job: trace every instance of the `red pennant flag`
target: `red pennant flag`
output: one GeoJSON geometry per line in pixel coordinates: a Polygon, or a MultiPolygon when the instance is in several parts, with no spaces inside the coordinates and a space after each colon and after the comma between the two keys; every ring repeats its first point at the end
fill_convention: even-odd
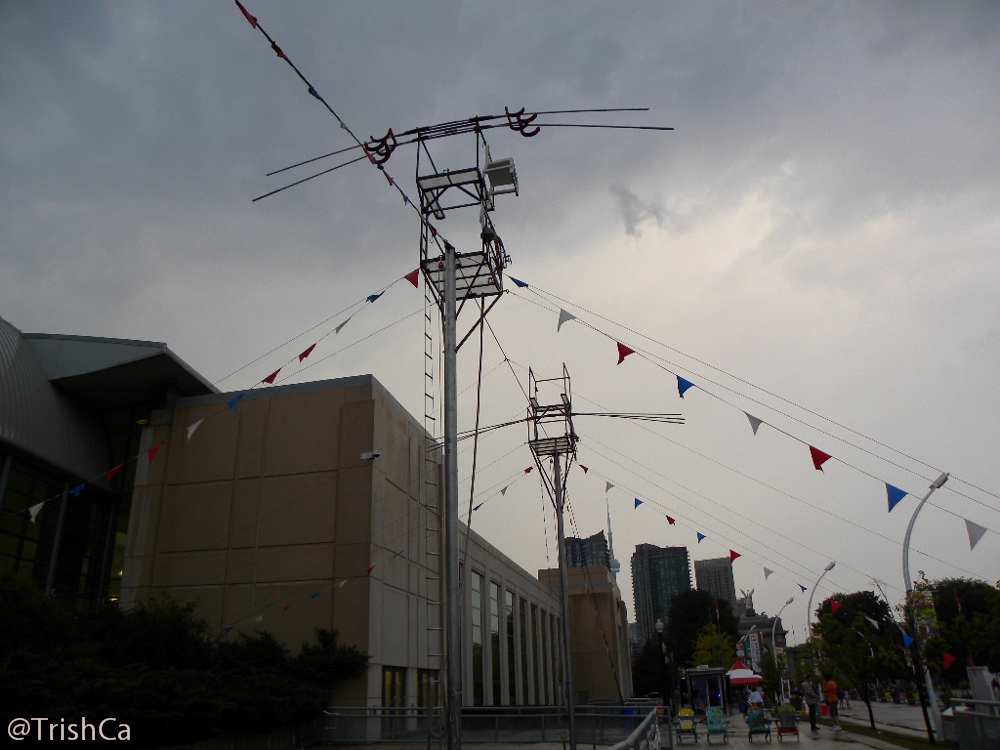
{"type": "Polygon", "coordinates": [[[291,606],[291,604],[288,604],[283,607],[284,610],[288,610],[291,606]]]}
{"type": "Polygon", "coordinates": [[[841,603],[834,601],[835,602],[831,602],[831,612],[834,613],[840,608],[843,606],[841,603]]]}
{"type": "Polygon", "coordinates": [[[367,573],[367,574],[371,575],[370,574],[376,565],[372,565],[372,566],[368,568],[367,573]]]}
{"type": "Polygon", "coordinates": [[[261,382],[269,384],[273,384],[276,377],[280,373],[281,367],[275,371],[265,378],[261,382]]]}
{"type": "Polygon", "coordinates": [[[675,519],[667,515],[666,517],[669,524],[670,525],[675,525],[675,519]]]}
{"type": "Polygon", "coordinates": [[[107,472],[106,478],[109,483],[113,477],[124,467],[124,464],[120,464],[107,472]]]}
{"type": "Polygon", "coordinates": [[[151,464],[156,454],[165,443],[163,440],[162,442],[151,448],[147,451],[149,463],[151,464]]]}
{"type": "Polygon", "coordinates": [[[814,447],[809,446],[810,452],[814,466],[816,470],[823,471],[822,466],[832,456],[814,447]]]}
{"type": "Polygon", "coordinates": [[[290,62],[279,46],[276,43],[272,42],[272,48],[275,52],[278,57],[287,61],[290,62]]]}
{"type": "Polygon", "coordinates": [[[419,270],[419,268],[405,275],[404,278],[412,284],[416,288],[418,288],[419,270]]]}
{"type": "Polygon", "coordinates": [[[583,471],[585,474],[589,472],[589,468],[581,464],[580,467],[583,471]]]}
{"type": "Polygon", "coordinates": [[[304,351],[298,355],[299,362],[302,362],[305,358],[309,356],[314,349],[317,344],[313,344],[304,351]]]}
{"type": "Polygon", "coordinates": [[[387,180],[390,186],[394,186],[394,182],[392,177],[386,172],[382,171],[387,180]]]}
{"type": "Polygon", "coordinates": [[[623,344],[616,341],[619,355],[618,364],[620,365],[628,355],[634,353],[634,350],[623,344]]]}
{"type": "Polygon", "coordinates": [[[741,554],[736,552],[732,550],[730,550],[730,557],[731,563],[741,556],[741,554]]]}
{"type": "Polygon", "coordinates": [[[257,19],[247,11],[241,3],[236,0],[236,3],[240,10],[251,25],[255,30],[257,27],[257,19]]]}
{"type": "Polygon", "coordinates": [[[529,467],[525,469],[524,472],[526,474],[530,473],[533,469],[535,467],[529,467]]]}
{"type": "Polygon", "coordinates": [[[944,669],[948,669],[956,659],[956,657],[943,651],[943,663],[944,669]]]}

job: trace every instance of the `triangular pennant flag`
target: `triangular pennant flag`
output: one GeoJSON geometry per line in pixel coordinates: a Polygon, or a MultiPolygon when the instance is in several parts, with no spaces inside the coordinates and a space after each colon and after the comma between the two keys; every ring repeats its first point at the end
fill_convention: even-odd
{"type": "Polygon", "coordinates": [[[345,320],[335,328],[335,333],[339,334],[339,333],[353,317],[353,315],[351,316],[345,320]]]}
{"type": "Polygon", "coordinates": [[[380,292],[370,295],[366,298],[367,302],[372,303],[376,301],[384,294],[384,290],[380,292]]]}
{"type": "Polygon", "coordinates": [[[124,464],[120,464],[107,472],[106,479],[109,483],[113,477],[124,467],[124,464]]]}
{"type": "Polygon", "coordinates": [[[148,460],[150,464],[151,464],[156,454],[165,443],[165,441],[163,441],[158,444],[147,451],[148,455],[148,460]]]}
{"type": "Polygon", "coordinates": [[[300,363],[311,354],[314,349],[316,345],[315,343],[298,355],[298,358],[300,363]]]}
{"type": "Polygon", "coordinates": [[[290,62],[279,46],[273,41],[271,46],[273,50],[279,58],[290,62]]]}
{"type": "Polygon", "coordinates": [[[275,371],[261,381],[262,383],[273,384],[275,380],[281,369],[280,367],[279,369],[275,371]]]}
{"type": "Polygon", "coordinates": [[[617,363],[620,365],[628,355],[634,353],[634,350],[623,344],[616,341],[617,345],[619,358],[617,363]]]}
{"type": "Polygon", "coordinates": [[[913,644],[915,639],[911,637],[905,633],[901,633],[904,641],[904,647],[909,648],[913,644]]]}
{"type": "Polygon", "coordinates": [[[797,584],[800,588],[802,592],[803,593],[804,593],[808,590],[807,587],[800,584],[797,584]]]}
{"type": "Polygon", "coordinates": [[[634,508],[637,508],[644,502],[639,499],[635,497],[634,502],[635,503],[634,508]]]}
{"type": "Polygon", "coordinates": [[[866,615],[862,615],[864,616],[866,620],[868,620],[871,625],[876,628],[880,628],[880,625],[878,621],[866,615]]]}
{"type": "Polygon", "coordinates": [[[560,308],[559,314],[559,318],[557,326],[557,332],[560,330],[562,325],[570,320],[576,319],[577,316],[574,315],[565,310],[560,308]]]}
{"type": "Polygon", "coordinates": [[[293,605],[289,604],[288,604],[283,606],[283,610],[287,610],[293,605]]]}
{"type": "Polygon", "coordinates": [[[589,473],[589,469],[588,467],[581,464],[580,463],[580,467],[582,471],[586,474],[589,473]]]}
{"type": "Polygon", "coordinates": [[[32,523],[36,523],[36,518],[39,512],[45,504],[44,501],[29,507],[28,510],[30,515],[30,519],[32,523]]]}
{"type": "Polygon", "coordinates": [[[956,657],[944,651],[942,655],[944,669],[948,669],[951,665],[956,659],[956,657]]]}
{"type": "Polygon", "coordinates": [[[838,602],[834,601],[832,602],[831,603],[831,611],[832,613],[836,613],[843,605],[838,602]]]}
{"type": "Polygon", "coordinates": [[[699,532],[696,532],[697,536],[697,540],[699,544],[703,539],[708,538],[703,534],[699,532]]]}
{"type": "Polygon", "coordinates": [[[679,395],[682,399],[686,391],[694,385],[693,383],[677,375],[677,382],[679,395]]]}
{"type": "Polygon", "coordinates": [[[509,484],[508,486],[503,487],[500,492],[501,495],[504,496],[509,488],[509,484]]]}
{"type": "Polygon", "coordinates": [[[822,466],[832,456],[812,446],[809,446],[810,452],[814,466],[816,470],[823,471],[822,466]]]}
{"type": "Polygon", "coordinates": [[[418,288],[419,278],[419,273],[420,269],[418,268],[404,276],[404,279],[408,281],[416,288],[418,288]]]}
{"type": "Polygon", "coordinates": [[[668,522],[669,525],[675,525],[675,519],[667,515],[666,518],[668,522]]]}
{"type": "Polygon", "coordinates": [[[510,276],[509,278],[514,282],[516,286],[526,288],[530,285],[525,282],[510,276]]]}
{"type": "Polygon", "coordinates": [[[204,640],[204,644],[205,643],[211,644],[214,640],[212,636],[211,635],[207,635],[204,640]]]}
{"type": "Polygon", "coordinates": [[[404,550],[400,550],[400,551],[394,554],[392,559],[394,559],[399,556],[402,555],[404,550]]]}
{"type": "Polygon", "coordinates": [[[970,550],[974,550],[976,545],[988,529],[973,522],[967,519],[965,521],[970,542],[970,550]]]}
{"type": "Polygon", "coordinates": [[[524,470],[525,475],[526,474],[531,473],[534,467],[532,466],[530,466],[524,470]]]}
{"type": "Polygon", "coordinates": [[[615,487],[615,485],[609,482],[606,482],[606,492],[615,487]]]}
{"type": "Polygon", "coordinates": [[[890,484],[886,483],[886,487],[888,500],[888,510],[890,513],[893,509],[907,494],[906,492],[890,484]]]}
{"type": "Polygon", "coordinates": [[[763,421],[759,419],[745,412],[744,412],[748,419],[751,425],[754,435],[756,435],[759,428],[763,421]]]}
{"type": "Polygon", "coordinates": [[[236,3],[240,10],[251,25],[255,30],[257,27],[257,19],[246,10],[243,5],[236,0],[236,3]]]}
{"type": "Polygon", "coordinates": [[[187,440],[190,440],[192,436],[204,420],[204,418],[202,418],[193,423],[187,427],[187,440]]]}
{"type": "Polygon", "coordinates": [[[262,615],[258,615],[253,618],[253,620],[256,622],[260,622],[262,621],[264,616],[262,615]]]}
{"type": "Polygon", "coordinates": [[[236,405],[245,397],[246,393],[241,393],[226,404],[228,407],[236,411],[236,405]]]}
{"type": "Polygon", "coordinates": [[[394,180],[388,172],[384,171],[384,167],[381,165],[379,165],[379,169],[383,170],[383,173],[387,180],[390,186],[395,186],[394,180]]]}
{"type": "Polygon", "coordinates": [[[343,588],[346,584],[348,581],[348,579],[345,579],[337,584],[338,587],[343,588]]]}
{"type": "Polygon", "coordinates": [[[233,630],[235,626],[228,626],[225,631],[225,634],[227,634],[233,630]]]}
{"type": "Polygon", "coordinates": [[[308,88],[308,93],[320,101],[325,103],[323,99],[314,88],[311,84],[308,88]]]}
{"type": "Polygon", "coordinates": [[[411,202],[407,195],[401,191],[402,196],[404,201],[404,205],[409,205],[412,203],[411,202]]]}
{"type": "Polygon", "coordinates": [[[765,580],[767,580],[770,575],[774,573],[774,571],[765,567],[763,568],[764,572],[765,580]]]}
{"type": "Polygon", "coordinates": [[[68,493],[75,497],[79,497],[79,496],[85,487],[85,483],[76,486],[68,490],[68,493]]]}
{"type": "Polygon", "coordinates": [[[317,599],[319,596],[320,595],[318,591],[310,596],[311,599],[317,599]]]}
{"type": "Polygon", "coordinates": [[[481,503],[472,508],[473,512],[477,511],[482,505],[484,503],[481,503]]]}
{"type": "Polygon", "coordinates": [[[741,554],[736,552],[732,550],[730,550],[730,559],[731,563],[735,561],[735,559],[741,557],[741,554]]]}
{"type": "Polygon", "coordinates": [[[367,574],[371,575],[370,574],[374,568],[376,566],[374,565],[373,565],[367,569],[367,574]]]}

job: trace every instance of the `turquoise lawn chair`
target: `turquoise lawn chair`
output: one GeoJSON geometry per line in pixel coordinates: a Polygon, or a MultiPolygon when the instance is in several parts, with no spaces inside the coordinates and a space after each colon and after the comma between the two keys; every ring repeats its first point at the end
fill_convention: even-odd
{"type": "Polygon", "coordinates": [[[751,744],[755,734],[763,734],[768,742],[771,742],[770,729],[770,722],[766,717],[763,710],[759,708],[749,709],[746,716],[748,727],[748,737],[751,744]]]}
{"type": "Polygon", "coordinates": [[[721,707],[711,707],[706,710],[707,734],[707,741],[710,745],[712,736],[721,735],[727,744],[729,739],[729,721],[724,719],[721,707]]]}

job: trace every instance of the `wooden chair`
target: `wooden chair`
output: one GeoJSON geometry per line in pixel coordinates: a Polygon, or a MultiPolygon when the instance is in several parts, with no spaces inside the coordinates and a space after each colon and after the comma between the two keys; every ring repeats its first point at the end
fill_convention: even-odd
{"type": "Polygon", "coordinates": [[[675,723],[675,729],[678,743],[681,744],[684,736],[692,736],[697,744],[697,724],[694,717],[694,711],[689,708],[683,708],[678,713],[678,717],[675,723]]]}
{"type": "Polygon", "coordinates": [[[799,731],[797,726],[799,717],[793,705],[785,704],[778,708],[776,713],[777,717],[777,734],[779,742],[782,740],[783,735],[792,734],[796,736],[797,741],[800,741],[799,731]]]}
{"type": "Polygon", "coordinates": [[[710,745],[712,735],[722,735],[727,744],[729,739],[729,721],[723,718],[722,709],[717,707],[711,707],[706,710],[706,733],[707,741],[710,745]]]}
{"type": "Polygon", "coordinates": [[[770,721],[765,715],[764,711],[759,708],[753,708],[748,710],[746,717],[748,728],[748,737],[751,744],[755,734],[763,734],[768,742],[771,742],[770,729],[770,721]]]}

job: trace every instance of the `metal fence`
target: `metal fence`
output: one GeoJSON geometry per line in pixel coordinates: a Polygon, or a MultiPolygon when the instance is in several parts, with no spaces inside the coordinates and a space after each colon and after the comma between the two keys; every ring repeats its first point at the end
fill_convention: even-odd
{"type": "MultiPolygon", "coordinates": [[[[327,709],[321,723],[313,725],[302,739],[308,744],[421,743],[438,746],[443,735],[442,713],[440,709],[390,709],[334,707],[327,709]]],[[[499,707],[467,708],[462,710],[461,729],[463,741],[471,743],[507,743],[530,744],[545,742],[560,742],[568,737],[567,713],[558,707],[499,707]]],[[[650,716],[657,717],[646,705],[579,706],[575,714],[577,745],[605,748],[625,741],[644,726],[648,729],[650,716]]]]}
{"type": "MultiPolygon", "coordinates": [[[[612,746],[611,750],[660,750],[661,744],[657,709],[653,708],[636,729],[624,740],[612,746]]],[[[668,725],[667,733],[668,739],[672,738],[668,725]]]]}
{"type": "Polygon", "coordinates": [[[953,698],[951,702],[954,707],[954,719],[960,750],[995,750],[1000,747],[1000,702],[953,698]]]}

